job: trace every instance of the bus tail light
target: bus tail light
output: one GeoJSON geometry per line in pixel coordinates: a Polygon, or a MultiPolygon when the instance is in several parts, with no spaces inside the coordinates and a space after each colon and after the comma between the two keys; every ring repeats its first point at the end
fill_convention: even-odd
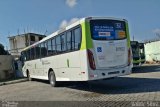
{"type": "Polygon", "coordinates": [[[131,49],[129,47],[128,52],[128,65],[132,64],[131,63],[131,49]]]}
{"type": "Polygon", "coordinates": [[[88,49],[87,51],[88,55],[89,64],[91,69],[93,70],[97,69],[96,68],[94,57],[92,52],[88,49]]]}

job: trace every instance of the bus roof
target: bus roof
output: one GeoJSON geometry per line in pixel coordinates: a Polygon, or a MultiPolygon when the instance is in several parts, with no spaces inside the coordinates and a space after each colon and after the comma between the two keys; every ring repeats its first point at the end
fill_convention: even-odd
{"type": "Polygon", "coordinates": [[[111,17],[103,17],[98,16],[94,17],[87,17],[81,18],[75,22],[70,24],[70,25],[67,26],[63,28],[58,30],[55,32],[51,34],[39,41],[23,49],[22,51],[24,51],[32,47],[34,47],[34,46],[47,40],[63,32],[66,30],[67,30],[73,27],[78,25],[86,20],[92,20],[96,19],[94,20],[99,19],[108,19],[117,20],[124,21],[128,22],[126,21],[128,20],[119,18],[111,17]]]}

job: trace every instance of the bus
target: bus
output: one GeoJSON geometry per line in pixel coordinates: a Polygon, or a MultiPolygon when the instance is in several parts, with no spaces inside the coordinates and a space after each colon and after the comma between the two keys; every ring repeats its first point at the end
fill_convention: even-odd
{"type": "Polygon", "coordinates": [[[145,59],[145,52],[144,43],[139,43],[140,53],[140,58],[141,62],[140,60],[141,64],[144,64],[146,60],[145,59]]]}
{"type": "Polygon", "coordinates": [[[22,50],[22,56],[24,61],[22,70],[24,75],[29,78],[35,78],[39,79],[48,80],[53,87],[57,86],[57,82],[62,81],[86,81],[97,80],[116,77],[130,74],[132,68],[130,40],[128,25],[127,20],[123,19],[114,18],[106,17],[85,17],[87,18],[82,18],[66,27],[59,30],[48,36],[44,38],[40,41],[22,50]]]}
{"type": "Polygon", "coordinates": [[[134,67],[139,66],[145,63],[145,54],[144,47],[144,43],[140,43],[137,41],[131,41],[131,45],[133,57],[133,65],[134,67]]]}

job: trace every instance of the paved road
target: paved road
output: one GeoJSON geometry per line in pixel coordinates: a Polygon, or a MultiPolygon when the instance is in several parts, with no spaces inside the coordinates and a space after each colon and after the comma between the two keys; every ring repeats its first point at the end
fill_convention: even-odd
{"type": "Polygon", "coordinates": [[[0,86],[0,100],[15,101],[160,101],[160,65],[154,65],[150,66],[146,65],[135,69],[131,75],[124,76],[109,80],[105,80],[90,82],[88,86],[88,84],[83,84],[75,82],[67,82],[63,83],[60,87],[54,88],[49,85],[48,82],[44,81],[36,80],[29,82],[25,82],[14,84],[2,86],[0,86]]]}

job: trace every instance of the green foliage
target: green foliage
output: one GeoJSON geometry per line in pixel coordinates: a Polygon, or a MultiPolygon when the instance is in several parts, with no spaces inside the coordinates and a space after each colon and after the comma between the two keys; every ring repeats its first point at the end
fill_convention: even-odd
{"type": "Polygon", "coordinates": [[[3,45],[1,43],[0,46],[0,55],[8,55],[8,52],[5,50],[3,45]]]}

